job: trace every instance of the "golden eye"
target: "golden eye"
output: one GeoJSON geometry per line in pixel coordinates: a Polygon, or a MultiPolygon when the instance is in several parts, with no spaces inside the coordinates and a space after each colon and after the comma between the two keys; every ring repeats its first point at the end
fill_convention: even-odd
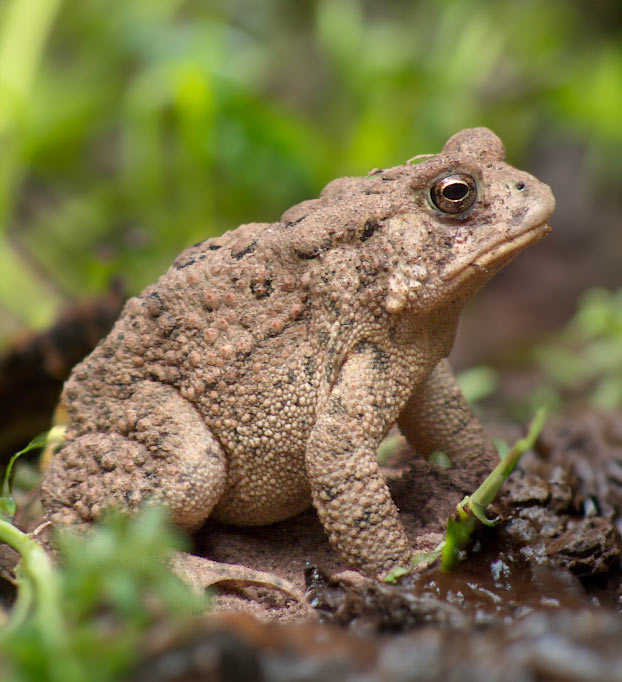
{"type": "Polygon", "coordinates": [[[477,197],[477,184],[475,180],[472,176],[465,173],[456,173],[436,181],[432,186],[430,190],[430,200],[435,207],[445,213],[456,214],[466,211],[474,204],[477,197]]]}

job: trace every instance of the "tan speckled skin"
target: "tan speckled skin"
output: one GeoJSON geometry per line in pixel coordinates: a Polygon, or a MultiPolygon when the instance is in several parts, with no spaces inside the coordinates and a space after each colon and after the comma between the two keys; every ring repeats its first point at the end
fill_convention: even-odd
{"type": "Polygon", "coordinates": [[[494,451],[456,386],[445,358],[451,349],[461,305],[520,250],[544,236],[555,203],[549,188],[533,177],[503,164],[503,144],[487,129],[471,129],[454,135],[439,155],[358,178],[335,179],[317,199],[294,206],[275,224],[250,224],[186,249],[159,281],[129,301],[110,335],[73,371],[62,395],[69,417],[66,445],[53,458],[43,481],[44,507],[53,523],[85,523],[99,516],[103,508],[113,503],[132,509],[151,497],[165,501],[178,524],[192,530],[210,515],[232,524],[266,525],[296,514],[313,503],[333,545],[347,563],[370,575],[381,574],[410,557],[410,546],[376,461],[376,447],[395,420],[416,450],[423,454],[442,448],[465,473],[465,490],[493,465],[494,451]],[[429,202],[430,184],[453,172],[469,172],[479,183],[476,205],[458,216],[442,213],[429,202]]]}

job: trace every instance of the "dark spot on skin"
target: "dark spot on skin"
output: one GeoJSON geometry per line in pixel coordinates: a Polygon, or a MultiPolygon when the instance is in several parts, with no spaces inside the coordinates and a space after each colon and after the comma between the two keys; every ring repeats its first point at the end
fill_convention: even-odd
{"type": "Polygon", "coordinates": [[[324,303],[326,310],[332,312],[334,316],[339,316],[340,310],[337,304],[337,301],[332,298],[325,299],[324,303]]]}
{"type": "Polygon", "coordinates": [[[315,358],[309,356],[306,360],[304,370],[307,378],[311,381],[315,375],[316,368],[315,365],[315,358]]]}
{"type": "Polygon", "coordinates": [[[257,240],[254,240],[245,247],[239,251],[234,253],[234,252],[231,253],[231,257],[236,260],[239,260],[245,256],[253,252],[256,248],[257,244],[257,240]]]}
{"type": "Polygon", "coordinates": [[[377,221],[373,220],[368,220],[365,224],[360,239],[361,242],[364,242],[372,236],[381,226],[377,221]]]}
{"type": "Polygon", "coordinates": [[[361,529],[371,526],[371,512],[368,510],[361,510],[356,518],[354,522],[357,527],[361,529]]]}
{"type": "Polygon", "coordinates": [[[260,282],[253,280],[251,281],[249,287],[251,292],[256,299],[259,300],[269,297],[273,291],[272,283],[272,279],[267,278],[260,282]]]}
{"type": "Polygon", "coordinates": [[[146,304],[147,310],[149,314],[153,317],[158,317],[163,312],[164,306],[162,300],[157,292],[153,292],[147,297],[146,304]]]}
{"type": "Polygon", "coordinates": [[[320,253],[320,249],[315,249],[312,251],[307,252],[299,250],[294,250],[297,257],[303,260],[308,260],[313,259],[319,257],[320,253]]]}
{"type": "Polygon", "coordinates": [[[165,337],[169,337],[177,328],[175,320],[172,316],[167,314],[165,318],[160,317],[162,321],[158,323],[160,334],[165,337]]]}
{"type": "Polygon", "coordinates": [[[328,345],[330,340],[330,336],[328,332],[324,330],[320,330],[317,335],[318,336],[318,340],[321,346],[326,346],[328,345]]]}
{"type": "Polygon", "coordinates": [[[372,284],[373,284],[374,280],[369,277],[361,277],[359,281],[359,283],[357,287],[357,292],[358,292],[362,291],[368,287],[372,284]]]}
{"type": "MultiPolygon", "coordinates": [[[[301,320],[304,316],[306,311],[304,307],[303,307],[298,314],[297,314],[293,317],[293,321],[297,321],[301,320]]],[[[303,303],[304,304],[306,303],[306,299],[303,303]]]]}
{"type": "MultiPolygon", "coordinates": [[[[326,360],[325,370],[325,374],[326,380],[330,382],[333,377],[334,363],[332,357],[326,360]]],[[[334,355],[334,351],[329,349],[329,355],[334,355]]]]}
{"type": "Polygon", "coordinates": [[[206,255],[205,254],[201,254],[198,259],[200,261],[204,261],[206,259],[206,255]]]}
{"type": "Polygon", "coordinates": [[[293,369],[289,369],[288,371],[287,378],[288,376],[288,381],[290,384],[295,382],[296,377],[295,372],[293,369]]]}
{"type": "Polygon", "coordinates": [[[209,250],[214,251],[218,250],[222,248],[222,245],[216,244],[210,244],[208,247],[209,250]]]}
{"type": "Polygon", "coordinates": [[[390,358],[389,354],[382,350],[374,343],[361,341],[354,348],[354,353],[367,353],[370,349],[372,352],[372,367],[377,370],[385,370],[389,365],[390,358]]]}
{"type": "Polygon", "coordinates": [[[328,414],[341,415],[345,414],[345,410],[340,397],[334,395],[331,399],[327,410],[328,414]]]}
{"type": "Polygon", "coordinates": [[[511,224],[516,225],[520,224],[523,220],[524,217],[528,211],[528,207],[524,207],[519,209],[512,214],[511,224]]]}
{"type": "Polygon", "coordinates": [[[303,260],[307,260],[316,258],[322,254],[320,253],[330,250],[333,246],[333,239],[335,234],[334,232],[330,232],[320,245],[315,247],[310,248],[310,250],[296,249],[295,253],[297,257],[303,260]]]}
{"type": "Polygon", "coordinates": [[[273,338],[278,336],[281,334],[283,330],[277,331],[270,329],[266,331],[264,338],[265,339],[273,338]]]}
{"type": "Polygon", "coordinates": [[[374,354],[372,364],[372,368],[380,370],[386,370],[389,365],[390,358],[389,354],[383,351],[378,348],[374,348],[374,354]]]}
{"type": "Polygon", "coordinates": [[[318,492],[321,497],[330,501],[334,500],[337,496],[337,490],[335,486],[322,485],[318,487],[318,492]]]}
{"type": "Polygon", "coordinates": [[[196,263],[196,261],[193,257],[192,259],[190,259],[184,263],[176,264],[176,270],[180,270],[192,265],[196,263]]]}
{"type": "Polygon", "coordinates": [[[308,214],[302,215],[304,216],[299,217],[295,220],[291,221],[287,221],[285,222],[285,226],[289,228],[294,226],[298,224],[304,220],[308,217],[308,214]]]}

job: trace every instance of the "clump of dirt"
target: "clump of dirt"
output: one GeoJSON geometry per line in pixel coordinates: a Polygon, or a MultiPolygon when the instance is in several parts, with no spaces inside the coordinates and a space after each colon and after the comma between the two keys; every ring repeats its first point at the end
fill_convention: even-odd
{"type": "Polygon", "coordinates": [[[439,680],[446,682],[595,682],[622,682],[620,647],[622,639],[622,619],[609,612],[594,609],[575,611],[558,610],[533,613],[520,620],[500,624],[493,628],[464,630],[426,625],[405,634],[372,638],[356,636],[338,628],[313,623],[283,624],[262,624],[244,614],[213,617],[202,624],[195,624],[193,633],[151,648],[130,679],[136,682],[186,682],[192,680],[211,680],[218,682],[427,682],[439,680]]]}
{"type": "Polygon", "coordinates": [[[622,576],[620,531],[622,519],[622,434],[619,430],[621,415],[586,412],[581,415],[559,418],[546,427],[538,443],[537,451],[526,456],[509,480],[494,509],[503,521],[493,529],[483,528],[469,555],[455,574],[443,574],[436,565],[404,579],[397,586],[370,581],[362,589],[332,580],[318,571],[308,572],[310,600],[324,621],[353,628],[364,633],[405,631],[427,624],[462,630],[522,618],[531,613],[562,609],[581,609],[601,605],[622,615],[622,576]]]}

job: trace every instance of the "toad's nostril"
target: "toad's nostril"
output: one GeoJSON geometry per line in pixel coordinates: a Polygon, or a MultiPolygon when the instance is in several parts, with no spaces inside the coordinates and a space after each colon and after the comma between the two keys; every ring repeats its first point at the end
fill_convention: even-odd
{"type": "Polygon", "coordinates": [[[516,189],[520,191],[524,190],[525,188],[525,183],[521,181],[520,181],[516,183],[516,189]]]}

